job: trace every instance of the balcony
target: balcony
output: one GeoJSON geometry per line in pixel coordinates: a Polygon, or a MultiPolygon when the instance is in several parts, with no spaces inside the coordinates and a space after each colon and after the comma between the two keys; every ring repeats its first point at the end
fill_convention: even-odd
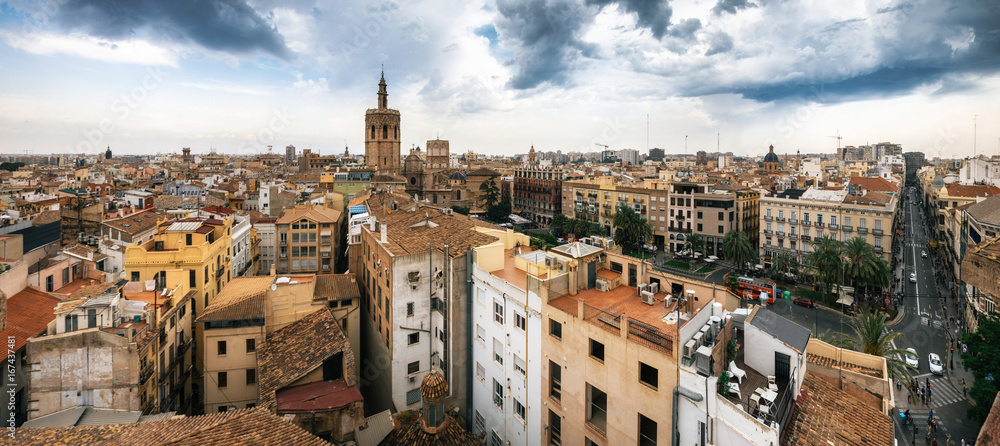
{"type": "Polygon", "coordinates": [[[822,222],[816,222],[815,225],[817,227],[824,227],[824,223],[822,222]]]}
{"type": "Polygon", "coordinates": [[[282,239],[279,241],[279,245],[286,245],[288,244],[287,239],[282,239]]]}
{"type": "Polygon", "coordinates": [[[883,250],[881,246],[875,246],[874,249],[876,253],[881,253],[883,250]]]}
{"type": "Polygon", "coordinates": [[[858,229],[857,227],[857,232],[861,234],[867,234],[868,230],[866,227],[859,227],[858,229]]]}
{"type": "Polygon", "coordinates": [[[669,228],[670,233],[671,232],[682,233],[691,233],[692,231],[691,229],[681,228],[669,228]]]}
{"type": "Polygon", "coordinates": [[[154,367],[152,366],[152,362],[147,362],[146,365],[141,368],[140,373],[139,382],[141,386],[146,383],[148,379],[152,376],[154,371],[154,367]]]}
{"type": "Polygon", "coordinates": [[[802,241],[811,241],[811,237],[808,235],[802,235],[801,238],[802,241]]]}
{"type": "Polygon", "coordinates": [[[791,218],[790,220],[789,218],[789,223],[793,224],[797,224],[798,220],[795,218],[791,218]]]}
{"type": "Polygon", "coordinates": [[[784,222],[786,218],[778,216],[776,220],[779,222],[784,222]]]}
{"type": "Polygon", "coordinates": [[[773,219],[773,217],[769,215],[765,215],[764,218],[765,221],[772,221],[773,219]]]}
{"type": "Polygon", "coordinates": [[[778,237],[783,237],[785,236],[785,232],[783,231],[777,231],[776,233],[778,237]]]}
{"type": "Polygon", "coordinates": [[[827,226],[831,229],[837,229],[838,227],[838,225],[836,223],[832,223],[827,226]]]}
{"type": "Polygon", "coordinates": [[[883,231],[880,229],[875,229],[871,232],[875,235],[883,235],[883,231]]]}
{"type": "Polygon", "coordinates": [[[677,220],[684,220],[685,218],[684,214],[682,212],[680,215],[679,213],[676,217],[677,220]]]}
{"type": "Polygon", "coordinates": [[[771,230],[766,229],[762,232],[766,235],[770,235],[774,232],[771,230]]]}
{"type": "Polygon", "coordinates": [[[808,220],[803,220],[801,223],[802,225],[807,226],[811,225],[811,222],[808,220]]]}
{"type": "Polygon", "coordinates": [[[797,238],[797,234],[793,234],[795,233],[791,234],[790,233],[789,238],[791,240],[796,240],[797,238]]]}
{"type": "Polygon", "coordinates": [[[225,272],[225,268],[223,267],[219,267],[216,274],[216,278],[217,278],[221,277],[224,273],[225,272]]]}
{"type": "Polygon", "coordinates": [[[846,232],[851,232],[853,231],[853,227],[850,225],[845,225],[841,228],[846,232]]]}

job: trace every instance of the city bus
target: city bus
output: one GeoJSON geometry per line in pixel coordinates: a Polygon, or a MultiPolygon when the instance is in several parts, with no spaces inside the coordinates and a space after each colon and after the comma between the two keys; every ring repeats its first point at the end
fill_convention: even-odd
{"type": "MultiPolygon", "coordinates": [[[[740,276],[737,278],[738,290],[737,294],[744,299],[748,299],[759,300],[761,292],[768,292],[768,304],[773,304],[775,300],[775,295],[777,291],[775,282],[764,278],[755,278],[740,276]]],[[[729,273],[725,279],[728,284],[728,277],[729,273]]]]}

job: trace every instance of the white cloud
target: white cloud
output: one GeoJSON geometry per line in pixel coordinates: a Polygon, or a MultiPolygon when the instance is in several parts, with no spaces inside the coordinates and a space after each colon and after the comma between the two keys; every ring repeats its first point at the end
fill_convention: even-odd
{"type": "Polygon", "coordinates": [[[149,42],[137,39],[113,41],[80,34],[31,33],[27,34],[14,31],[3,31],[0,36],[9,46],[34,54],[47,55],[61,54],[82,57],[112,63],[128,63],[152,66],[166,66],[177,67],[178,54],[170,49],[157,46],[149,42]]]}

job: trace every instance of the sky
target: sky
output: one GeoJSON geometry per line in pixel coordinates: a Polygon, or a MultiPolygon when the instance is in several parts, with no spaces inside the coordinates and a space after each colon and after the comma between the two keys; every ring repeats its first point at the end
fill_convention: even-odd
{"type": "Polygon", "coordinates": [[[271,147],[280,154],[288,144],[322,154],[364,153],[364,111],[376,106],[377,82],[384,69],[390,107],[400,110],[403,154],[433,138],[449,139],[452,153],[510,155],[535,150],[564,152],[659,147],[671,154],[719,149],[741,155],[763,155],[772,143],[779,154],[834,152],[836,147],[890,141],[933,158],[1000,154],[1000,2],[993,0],[881,0],[859,1],[731,0],[685,1],[625,0],[247,1],[241,0],[13,0],[0,2],[0,153],[99,153],[109,146],[117,154],[174,153],[187,146],[195,153],[259,154],[271,147]]]}

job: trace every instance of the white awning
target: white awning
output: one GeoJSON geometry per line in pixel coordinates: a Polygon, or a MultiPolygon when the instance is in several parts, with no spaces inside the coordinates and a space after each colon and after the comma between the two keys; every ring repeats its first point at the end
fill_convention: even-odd
{"type": "Polygon", "coordinates": [[[854,302],[854,298],[850,295],[845,293],[841,293],[841,295],[836,302],[837,304],[852,305],[854,302]]]}

